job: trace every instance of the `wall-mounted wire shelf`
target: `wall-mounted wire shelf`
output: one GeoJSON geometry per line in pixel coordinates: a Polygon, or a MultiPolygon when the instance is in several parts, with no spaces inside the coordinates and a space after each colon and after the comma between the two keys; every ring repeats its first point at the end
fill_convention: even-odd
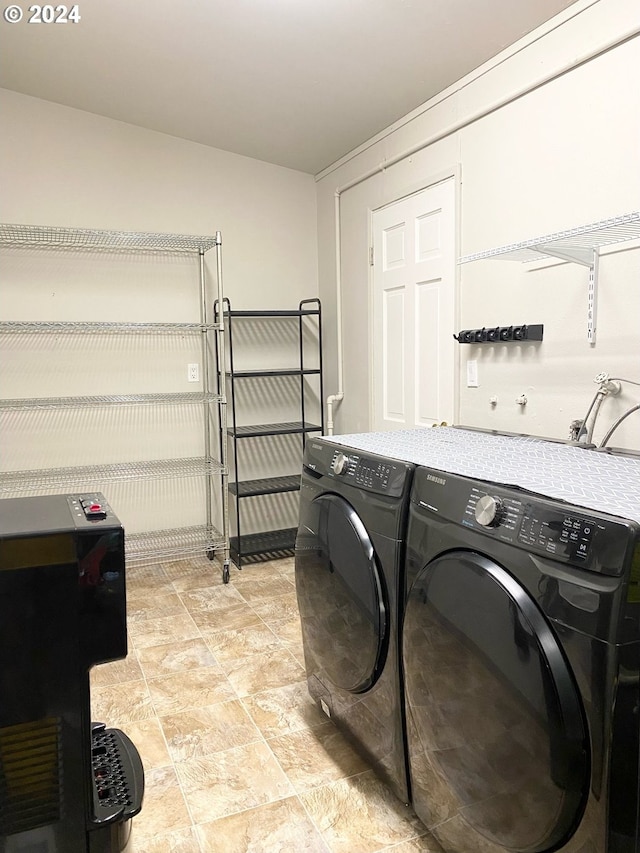
{"type": "Polygon", "coordinates": [[[463,264],[473,261],[490,258],[526,262],[556,257],[587,265],[591,264],[593,251],[603,246],[640,238],[640,210],[625,215],[516,243],[464,256],[459,259],[458,263],[463,264]],[[560,253],[568,255],[564,259],[560,253]]]}
{"type": "Polygon", "coordinates": [[[171,561],[176,559],[200,554],[204,551],[225,549],[225,539],[222,533],[212,527],[196,526],[195,527],[168,529],[135,534],[125,536],[126,561],[128,566],[155,563],[159,560],[171,561]]]}
{"type": "Polygon", "coordinates": [[[640,211],[635,211],[628,214],[521,242],[500,247],[461,257],[457,263],[462,264],[483,259],[509,260],[527,262],[554,258],[588,267],[589,271],[587,317],[587,339],[590,345],[595,345],[596,335],[597,301],[600,248],[606,246],[640,238],[640,211]]]}
{"type": "Polygon", "coordinates": [[[105,491],[110,483],[126,481],[144,481],[191,477],[206,477],[222,473],[223,469],[218,461],[195,457],[187,458],[117,463],[102,465],[79,466],[3,472],[0,483],[0,492],[6,497],[27,493],[39,494],[44,490],[69,488],[77,490],[80,485],[84,489],[89,486],[99,487],[101,491],[105,491]]]}
{"type": "Polygon", "coordinates": [[[181,393],[169,393],[126,395],[109,395],[91,396],[12,399],[0,400],[0,411],[50,410],[55,409],[98,408],[119,405],[127,405],[136,406],[141,405],[176,404],[186,405],[221,402],[222,396],[217,394],[206,394],[195,392],[185,392],[181,393]]]}
{"type": "Polygon", "coordinates": [[[51,226],[35,226],[19,224],[0,224],[0,245],[17,248],[78,250],[94,252],[100,251],[121,252],[156,252],[168,254],[203,253],[219,244],[218,237],[160,233],[97,230],[93,229],[66,228],[51,226]]]}
{"type": "Polygon", "coordinates": [[[68,333],[75,334],[79,333],[97,335],[106,334],[195,334],[213,331],[218,328],[218,324],[186,323],[144,323],[122,322],[42,321],[0,321],[0,333],[7,334],[32,333],[68,333]]]}

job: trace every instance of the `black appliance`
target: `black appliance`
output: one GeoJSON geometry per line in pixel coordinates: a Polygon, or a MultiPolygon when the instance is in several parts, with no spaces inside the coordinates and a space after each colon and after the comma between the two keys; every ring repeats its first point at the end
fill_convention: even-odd
{"type": "Polygon", "coordinates": [[[91,721],[89,671],[94,665],[127,657],[124,539],[124,529],[100,493],[7,499],[0,501],[0,852],[5,853],[119,853],[130,848],[131,818],[141,810],[145,776],[137,750],[124,733],[91,721]]]}
{"type": "Polygon", "coordinates": [[[295,575],[309,692],[400,799],[408,801],[403,712],[398,649],[398,613],[404,552],[404,535],[411,480],[415,466],[320,439],[306,441],[301,482],[300,519],[295,548],[295,575]]]}
{"type": "Polygon", "coordinates": [[[527,492],[424,467],[415,470],[407,528],[406,603],[402,633],[408,756],[414,810],[448,853],[638,853],[640,849],[640,536],[638,523],[527,492]]]}

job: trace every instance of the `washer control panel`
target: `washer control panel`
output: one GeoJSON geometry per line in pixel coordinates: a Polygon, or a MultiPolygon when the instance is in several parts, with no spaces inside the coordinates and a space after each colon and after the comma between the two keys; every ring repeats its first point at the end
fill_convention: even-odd
{"type": "Polygon", "coordinates": [[[475,487],[470,492],[462,521],[467,526],[500,529],[500,538],[507,541],[513,541],[551,555],[561,554],[572,561],[587,563],[595,531],[605,529],[604,525],[593,519],[576,513],[566,514],[533,500],[524,501],[511,497],[500,496],[475,487]]]}
{"type": "Polygon", "coordinates": [[[420,511],[439,518],[441,523],[451,522],[495,540],[518,547],[530,552],[592,571],[610,575],[620,574],[630,542],[640,535],[634,522],[609,517],[605,513],[592,511],[509,487],[480,482],[435,470],[419,468],[415,474],[412,499],[420,511]]]}

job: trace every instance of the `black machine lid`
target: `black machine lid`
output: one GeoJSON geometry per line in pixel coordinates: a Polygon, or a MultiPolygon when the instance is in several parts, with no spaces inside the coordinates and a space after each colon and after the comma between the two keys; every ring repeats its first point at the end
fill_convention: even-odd
{"type": "Polygon", "coordinates": [[[343,497],[326,492],[313,500],[315,538],[312,546],[297,554],[296,569],[299,604],[305,628],[305,638],[317,663],[332,683],[338,687],[354,693],[365,692],[375,683],[383,667],[388,643],[389,617],[386,593],[372,542],[355,509],[343,497]]]}
{"type": "Polygon", "coordinates": [[[457,812],[470,839],[475,834],[512,853],[542,853],[553,849],[570,838],[582,815],[589,782],[589,748],[582,704],[575,680],[552,628],[527,592],[500,565],[473,551],[456,550],[439,555],[421,570],[409,594],[403,630],[403,651],[409,736],[409,751],[414,789],[414,807],[421,818],[431,795],[429,777],[441,787],[441,800],[446,803],[448,818],[457,812]]]}

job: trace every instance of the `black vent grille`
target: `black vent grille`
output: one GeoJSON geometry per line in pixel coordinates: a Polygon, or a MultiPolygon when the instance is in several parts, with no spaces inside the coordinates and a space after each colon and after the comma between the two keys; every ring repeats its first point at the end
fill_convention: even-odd
{"type": "Polygon", "coordinates": [[[92,763],[95,788],[99,806],[103,809],[109,809],[120,806],[131,807],[134,802],[128,779],[127,772],[120,749],[120,741],[116,731],[108,729],[92,735],[92,763]]]}
{"type": "Polygon", "coordinates": [[[61,722],[59,718],[49,717],[38,721],[0,728],[0,835],[10,835],[60,821],[61,812],[61,722]]]}

